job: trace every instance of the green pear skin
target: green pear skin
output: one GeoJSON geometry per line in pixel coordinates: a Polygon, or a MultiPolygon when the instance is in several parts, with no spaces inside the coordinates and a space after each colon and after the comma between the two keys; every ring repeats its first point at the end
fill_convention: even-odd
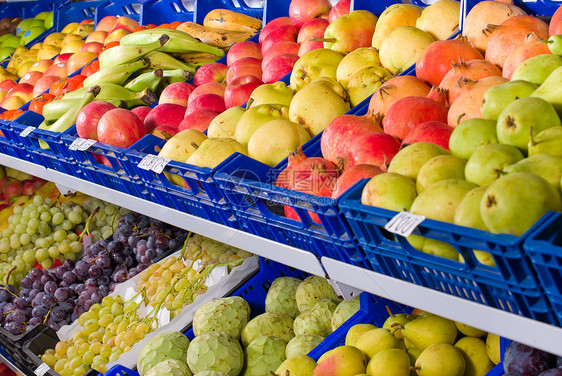
{"type": "Polygon", "coordinates": [[[562,158],[546,154],[539,154],[524,159],[503,169],[505,173],[522,172],[532,173],[541,177],[553,185],[554,187],[559,188],[562,177],[562,158]]]}
{"type": "Polygon", "coordinates": [[[476,188],[467,193],[455,211],[454,224],[477,229],[484,231],[489,231],[482,218],[480,211],[480,203],[485,193],[487,186],[476,188]]]}
{"type": "Polygon", "coordinates": [[[325,48],[312,50],[307,52],[298,59],[293,68],[290,78],[290,85],[293,90],[298,91],[307,85],[315,79],[319,77],[328,77],[335,80],[337,68],[343,57],[342,53],[325,48]]]}
{"type": "Polygon", "coordinates": [[[562,157],[562,127],[553,127],[546,129],[531,138],[528,145],[528,155],[531,156],[539,154],[547,154],[559,157],[562,157]]]}
{"type": "Polygon", "coordinates": [[[412,179],[416,180],[420,169],[429,160],[438,155],[449,154],[449,152],[440,146],[432,143],[422,142],[409,145],[398,152],[393,158],[388,167],[388,172],[397,173],[411,178],[412,179]]]}
{"type": "Polygon", "coordinates": [[[464,376],[484,376],[492,369],[494,365],[489,358],[486,349],[486,344],[482,339],[473,337],[463,337],[454,346],[460,350],[465,360],[465,371],[464,376]]]}
{"type": "Polygon", "coordinates": [[[252,92],[248,101],[246,108],[251,108],[251,107],[263,104],[280,104],[285,106],[289,106],[295,92],[282,81],[278,81],[271,84],[265,84],[258,87],[252,92]]]}
{"type": "Polygon", "coordinates": [[[419,171],[416,183],[416,188],[419,195],[422,192],[433,184],[439,181],[449,179],[456,179],[465,180],[464,172],[466,161],[452,155],[439,155],[426,162],[419,171]]]}
{"type": "Polygon", "coordinates": [[[381,66],[378,49],[371,47],[363,47],[355,50],[344,56],[337,68],[336,73],[336,78],[343,88],[347,89],[348,82],[354,74],[364,68],[375,66],[381,66]]]}
{"type": "Polygon", "coordinates": [[[436,315],[421,317],[411,321],[404,325],[402,332],[405,338],[417,348],[423,351],[433,344],[440,343],[444,343],[453,344],[457,335],[457,329],[453,321],[436,315]]]}
{"type": "Polygon", "coordinates": [[[258,105],[246,110],[238,122],[236,128],[234,135],[234,139],[243,145],[247,147],[249,141],[253,134],[257,129],[271,120],[280,119],[288,119],[289,108],[286,106],[278,104],[261,104],[263,105],[258,105]]]}
{"type": "Polygon", "coordinates": [[[537,85],[541,85],[553,71],[562,66],[562,57],[560,56],[548,54],[537,55],[524,61],[514,72],[510,80],[523,80],[537,85]]]}
{"type": "Polygon", "coordinates": [[[458,125],[453,131],[449,140],[449,147],[452,154],[457,157],[464,159],[469,159],[477,147],[489,143],[498,143],[496,132],[496,120],[490,120],[477,118],[473,118],[465,121],[458,125]]]}
{"type": "Polygon", "coordinates": [[[374,376],[409,376],[410,372],[410,359],[408,355],[404,350],[398,349],[387,349],[379,352],[371,358],[367,366],[367,374],[374,376]]]}
{"type": "Polygon", "coordinates": [[[385,82],[393,77],[391,73],[381,66],[370,66],[362,69],[354,74],[348,82],[347,90],[349,94],[350,102],[352,107],[356,106],[371,95],[373,93],[385,82]]]}
{"type": "Polygon", "coordinates": [[[215,117],[211,122],[207,131],[208,138],[217,138],[221,137],[226,138],[234,138],[236,127],[240,119],[245,112],[244,108],[236,106],[228,109],[215,117]]]}
{"type": "Polygon", "coordinates": [[[460,350],[447,343],[436,343],[422,351],[415,364],[416,369],[418,376],[463,376],[466,365],[464,358],[460,350]]]}
{"type": "Polygon", "coordinates": [[[524,158],[520,150],[514,146],[502,144],[485,144],[476,148],[476,149],[468,160],[465,169],[465,176],[467,181],[483,186],[489,185],[500,177],[504,168],[509,165],[516,163],[524,158]]]}
{"type": "Polygon", "coordinates": [[[362,204],[378,207],[389,210],[400,211],[404,210],[409,211],[413,202],[417,196],[416,185],[415,181],[408,177],[394,173],[385,173],[374,176],[366,185],[363,190],[361,200],[362,204]]]}
{"type": "Polygon", "coordinates": [[[481,109],[482,116],[486,119],[497,120],[500,114],[506,106],[517,99],[531,96],[538,86],[530,82],[523,80],[513,80],[490,88],[485,93],[481,109]]]}
{"type": "Polygon", "coordinates": [[[562,116],[562,99],[561,95],[562,91],[562,67],[557,67],[535,91],[532,95],[532,97],[540,98],[545,100],[553,106],[559,116],[562,116]]]}
{"type": "Polygon", "coordinates": [[[397,338],[391,334],[389,330],[381,328],[377,328],[369,331],[364,334],[356,340],[355,346],[363,352],[367,358],[367,359],[371,359],[375,354],[383,350],[397,347],[397,338]]]}

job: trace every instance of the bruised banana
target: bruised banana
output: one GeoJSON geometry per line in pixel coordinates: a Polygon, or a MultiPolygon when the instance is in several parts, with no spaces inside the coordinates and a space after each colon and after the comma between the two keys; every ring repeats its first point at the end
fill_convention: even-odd
{"type": "MultiPolygon", "coordinates": [[[[83,107],[94,100],[96,96],[100,93],[100,87],[96,85],[88,89],[84,96],[77,102],[55,122],[49,126],[45,121],[38,128],[48,130],[54,132],[63,132],[75,124],[78,116],[83,107]]],[[[41,149],[51,149],[46,142],[40,139],[39,142],[41,149]]]]}
{"type": "Polygon", "coordinates": [[[228,48],[236,43],[244,41],[252,37],[252,33],[232,31],[207,27],[190,21],[180,24],[176,29],[185,32],[191,35],[206,44],[221,48],[228,48]]]}
{"type": "MultiPolygon", "coordinates": [[[[46,104],[43,108],[42,114],[45,119],[49,124],[57,120],[73,107],[81,98],[70,98],[68,99],[62,99],[50,102],[46,104]]],[[[126,107],[126,102],[116,99],[105,100],[117,107],[126,107]]]]}
{"type": "Polygon", "coordinates": [[[187,63],[198,64],[204,64],[217,61],[219,57],[208,53],[200,52],[191,52],[187,53],[176,53],[170,54],[174,57],[182,61],[187,63]]]}
{"type": "Polygon", "coordinates": [[[160,68],[164,70],[173,69],[180,69],[195,73],[197,65],[193,64],[185,63],[171,56],[166,53],[158,51],[154,51],[147,55],[147,57],[150,61],[149,67],[155,69],[160,68]]]}
{"type": "Polygon", "coordinates": [[[187,82],[192,80],[194,76],[192,72],[181,69],[175,69],[171,70],[164,70],[163,72],[163,76],[166,81],[170,83],[179,82],[187,82]]]}
{"type": "Polygon", "coordinates": [[[214,9],[207,13],[204,19],[203,24],[204,26],[214,28],[219,28],[232,31],[245,32],[255,34],[259,32],[262,27],[262,21],[253,17],[227,9],[214,9]]]}
{"type": "Polygon", "coordinates": [[[83,82],[83,87],[89,87],[95,84],[106,83],[113,83],[119,85],[123,84],[131,75],[139,70],[147,67],[150,64],[147,58],[143,58],[139,60],[131,63],[108,67],[108,68],[101,69],[87,77],[83,82]]]}
{"type": "Polygon", "coordinates": [[[159,39],[162,35],[168,35],[170,40],[159,49],[160,52],[175,53],[200,52],[207,53],[217,56],[224,56],[225,52],[221,49],[204,43],[198,40],[185,32],[173,29],[145,29],[124,36],[120,41],[120,45],[124,46],[133,45],[146,45],[154,42],[159,39]]]}
{"type": "Polygon", "coordinates": [[[124,87],[129,90],[136,92],[138,92],[149,88],[155,92],[163,77],[163,73],[162,69],[157,69],[150,72],[143,73],[127,83],[124,87]]]}
{"type": "Polygon", "coordinates": [[[151,43],[140,45],[119,45],[103,51],[99,54],[98,61],[99,59],[100,70],[114,66],[129,63],[135,61],[165,45],[170,39],[168,35],[164,34],[157,40],[151,43]]]}
{"type": "MultiPolygon", "coordinates": [[[[98,85],[101,90],[97,97],[97,99],[106,101],[115,99],[120,100],[126,103],[127,107],[131,107],[137,105],[150,105],[156,102],[157,98],[152,90],[148,89],[138,92],[134,92],[123,87],[122,86],[110,83],[103,83],[98,85]]],[[[87,90],[87,88],[81,88],[74,91],[64,94],[63,99],[81,98],[87,90]]]]}

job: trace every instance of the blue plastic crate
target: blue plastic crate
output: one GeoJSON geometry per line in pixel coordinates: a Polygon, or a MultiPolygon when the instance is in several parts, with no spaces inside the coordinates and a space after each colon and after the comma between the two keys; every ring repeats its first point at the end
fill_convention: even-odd
{"type": "MultiPolygon", "coordinates": [[[[554,13],[562,4],[560,1],[548,0],[535,0],[531,1],[519,0],[514,0],[513,4],[519,7],[524,10],[527,14],[532,15],[546,17],[551,17],[554,13]]],[[[470,11],[477,3],[481,1],[477,0],[463,0],[461,9],[462,15],[462,20],[466,19],[466,16],[470,11]]]]}
{"type": "Polygon", "coordinates": [[[263,20],[263,14],[264,10],[263,7],[256,7],[248,5],[248,3],[243,0],[195,0],[194,14],[193,21],[199,24],[203,24],[203,21],[208,12],[215,9],[227,9],[263,20]]]}
{"type": "Polygon", "coordinates": [[[25,155],[25,151],[20,148],[16,145],[12,143],[5,137],[0,137],[0,153],[14,157],[24,160],[26,160],[24,156],[25,155]]]}
{"type": "Polygon", "coordinates": [[[86,0],[77,2],[68,0],[64,0],[56,4],[55,18],[57,31],[61,31],[67,24],[74,22],[79,22],[83,20],[90,19],[95,20],[95,12],[96,8],[104,4],[106,0],[86,0]]]}
{"type": "Polygon", "coordinates": [[[100,20],[106,16],[126,16],[138,22],[140,22],[141,7],[142,1],[126,0],[108,0],[103,3],[96,8],[94,20],[96,26],[100,20]]]}
{"type": "MultiPolygon", "coordinates": [[[[523,242],[533,230],[520,237],[503,234],[496,234],[432,220],[426,219],[415,229],[414,234],[449,243],[464,257],[464,263],[417,251],[401,236],[394,237],[383,228],[398,212],[360,204],[360,198],[366,179],[344,194],[339,206],[344,213],[357,239],[373,265],[381,267],[386,275],[510,312],[544,322],[555,323],[554,314],[541,288],[540,282],[523,250],[523,242]],[[474,249],[491,253],[497,266],[488,266],[478,262],[472,251],[474,249]]],[[[550,217],[550,213],[535,224],[534,229],[550,217]]]]}
{"type": "Polygon", "coordinates": [[[193,21],[194,15],[193,6],[189,6],[184,1],[178,0],[147,0],[142,3],[140,20],[140,24],[144,25],[149,24],[156,24],[156,25],[168,23],[174,21],[178,21],[182,22],[193,21]]]}

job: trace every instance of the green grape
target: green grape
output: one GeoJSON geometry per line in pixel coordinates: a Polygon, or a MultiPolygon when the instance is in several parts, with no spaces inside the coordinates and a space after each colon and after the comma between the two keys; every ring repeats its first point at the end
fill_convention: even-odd
{"type": "Polygon", "coordinates": [[[33,204],[38,205],[36,206],[42,205],[44,201],[43,197],[39,195],[35,195],[33,198],[33,204]]]}
{"type": "Polygon", "coordinates": [[[66,242],[63,242],[59,243],[58,248],[59,252],[64,255],[65,255],[69,252],[70,248],[70,247],[69,243],[65,241],[66,242]]]}
{"type": "MultiPolygon", "coordinates": [[[[95,355],[101,354],[100,353],[101,349],[103,345],[101,342],[97,341],[90,344],[90,351],[95,355]]],[[[102,336],[103,336],[101,332],[95,332],[98,333],[102,336]]]]}
{"type": "Polygon", "coordinates": [[[39,233],[44,236],[48,236],[51,232],[51,226],[44,222],[40,222],[39,227],[39,233]]]}
{"type": "Polygon", "coordinates": [[[113,215],[117,209],[117,207],[116,206],[112,204],[109,204],[105,206],[104,211],[108,216],[111,215],[113,215]]]}
{"type": "Polygon", "coordinates": [[[77,241],[74,241],[70,243],[70,251],[75,254],[76,254],[82,251],[83,249],[83,245],[81,242],[77,241]]]}
{"type": "Polygon", "coordinates": [[[138,305],[136,302],[130,301],[124,305],[124,312],[126,313],[130,312],[134,312],[137,310],[138,306],[138,305]]]}
{"type": "Polygon", "coordinates": [[[82,217],[81,212],[79,213],[73,210],[68,215],[68,220],[70,220],[73,224],[77,225],[76,224],[82,223],[82,217]]]}
{"type": "Polygon", "coordinates": [[[27,227],[27,225],[23,223],[20,223],[15,226],[14,231],[15,233],[20,235],[24,233],[26,233],[27,227]]]}
{"type": "Polygon", "coordinates": [[[92,364],[95,354],[91,351],[87,351],[81,356],[82,364],[88,365],[88,366],[92,364]]]}
{"type": "Polygon", "coordinates": [[[40,248],[35,251],[35,255],[36,259],[40,262],[47,260],[49,257],[49,255],[47,249],[43,248],[40,248]]]}
{"type": "Polygon", "coordinates": [[[8,228],[2,231],[2,236],[8,238],[14,233],[13,229],[8,228]]]}
{"type": "Polygon", "coordinates": [[[84,332],[90,334],[95,332],[99,329],[99,325],[97,320],[94,319],[92,320],[87,321],[84,327],[84,332]]]}
{"type": "Polygon", "coordinates": [[[83,356],[88,350],[89,352],[89,344],[86,342],[84,342],[80,344],[78,348],[80,356],[83,356]]]}
{"type": "Polygon", "coordinates": [[[10,240],[10,244],[11,248],[16,249],[17,249],[21,247],[21,243],[18,236],[18,238],[16,239],[10,240]]]}
{"type": "Polygon", "coordinates": [[[59,225],[63,223],[65,219],[64,215],[60,210],[57,212],[51,214],[53,214],[51,222],[54,225],[59,225]]]}
{"type": "Polygon", "coordinates": [[[83,232],[85,228],[83,224],[79,224],[74,227],[74,231],[78,233],[82,233],[83,232]]]}
{"type": "Polygon", "coordinates": [[[75,369],[81,366],[82,362],[82,361],[81,357],[76,357],[72,359],[71,359],[68,365],[69,368],[71,369],[75,369]]]}
{"type": "Polygon", "coordinates": [[[16,225],[23,221],[22,220],[23,213],[21,212],[17,214],[13,214],[15,215],[11,216],[12,220],[11,223],[14,225],[16,225]]]}
{"type": "Polygon", "coordinates": [[[53,237],[54,241],[58,242],[62,242],[66,237],[67,236],[67,232],[63,230],[59,230],[54,232],[53,237]]]}
{"type": "Polygon", "coordinates": [[[23,261],[29,264],[30,263],[34,263],[36,259],[35,255],[35,251],[32,249],[26,249],[28,250],[24,251],[23,256],[22,254],[23,261]]]}
{"type": "Polygon", "coordinates": [[[92,365],[92,367],[100,372],[104,373],[106,371],[102,371],[102,366],[106,366],[105,365],[107,362],[107,357],[104,357],[100,355],[96,355],[93,360],[92,365]]]}
{"type": "Polygon", "coordinates": [[[74,225],[70,220],[66,219],[65,219],[62,224],[62,226],[64,230],[69,231],[74,227],[74,225]]]}
{"type": "Polygon", "coordinates": [[[99,318],[99,313],[102,307],[100,303],[95,303],[90,307],[90,311],[95,314],[94,318],[99,318]]]}
{"type": "Polygon", "coordinates": [[[23,207],[19,205],[18,206],[14,206],[13,209],[13,214],[21,214],[23,211],[23,207]]]}
{"type": "Polygon", "coordinates": [[[4,255],[8,253],[9,252],[11,248],[9,242],[8,243],[4,242],[0,242],[0,253],[4,254],[4,255]]]}
{"type": "Polygon", "coordinates": [[[105,306],[102,298],[101,307],[103,307],[99,310],[98,315],[99,319],[100,318],[104,315],[110,313],[111,313],[110,308],[110,307],[105,306]]]}
{"type": "Polygon", "coordinates": [[[38,247],[42,248],[46,248],[50,245],[48,245],[48,241],[44,238],[37,238],[35,242],[35,246],[38,247]]]}
{"type": "Polygon", "coordinates": [[[68,352],[69,347],[67,342],[63,341],[60,341],[56,344],[55,348],[55,352],[59,355],[61,356],[68,352]]]}
{"type": "Polygon", "coordinates": [[[113,322],[114,318],[114,316],[110,313],[109,313],[102,316],[100,314],[100,318],[98,321],[99,326],[104,328],[108,326],[109,324],[113,322]]]}
{"type": "Polygon", "coordinates": [[[41,213],[40,220],[44,222],[50,222],[52,218],[51,213],[47,211],[45,211],[41,213]]]}
{"type": "Polygon", "coordinates": [[[32,236],[36,234],[37,233],[37,229],[33,228],[27,227],[25,234],[28,234],[26,235],[32,236]]]}
{"type": "Polygon", "coordinates": [[[78,240],[78,235],[74,232],[70,232],[69,234],[68,232],[66,239],[70,242],[78,240]]]}
{"type": "Polygon", "coordinates": [[[63,369],[64,371],[64,368],[66,364],[67,360],[65,359],[58,359],[53,368],[55,372],[59,373],[60,374],[63,369]]]}
{"type": "Polygon", "coordinates": [[[72,211],[80,214],[83,212],[83,208],[79,205],[75,205],[74,207],[73,205],[72,211]]]}
{"type": "Polygon", "coordinates": [[[83,364],[83,365],[73,370],[73,376],[83,376],[90,368],[83,364]]]}
{"type": "Polygon", "coordinates": [[[105,220],[97,220],[95,223],[96,227],[99,228],[103,227],[105,224],[106,223],[105,220]]]}
{"type": "Polygon", "coordinates": [[[48,197],[44,199],[44,204],[50,207],[53,205],[53,200],[49,197],[48,197]]]}
{"type": "Polygon", "coordinates": [[[50,269],[53,265],[53,260],[49,259],[43,260],[45,261],[40,262],[41,267],[44,269],[50,269]]]}
{"type": "MultiPolygon", "coordinates": [[[[69,368],[65,368],[60,372],[60,376],[73,376],[73,374],[74,370],[69,368]]],[[[67,361],[66,365],[67,367],[69,363],[67,361]]]]}
{"type": "Polygon", "coordinates": [[[46,352],[40,359],[50,367],[53,368],[57,360],[55,355],[53,354],[55,353],[48,353],[46,352]]]}
{"type": "Polygon", "coordinates": [[[118,303],[113,303],[111,306],[111,313],[115,316],[121,316],[123,313],[123,305],[118,303]]]}
{"type": "Polygon", "coordinates": [[[100,356],[106,359],[111,355],[112,349],[109,345],[105,344],[102,344],[99,354],[100,356]]]}
{"type": "Polygon", "coordinates": [[[116,334],[120,334],[126,330],[129,322],[123,321],[119,323],[116,330],[116,334]]]}
{"type": "Polygon", "coordinates": [[[116,347],[115,346],[112,350],[112,353],[109,358],[109,362],[117,361],[122,353],[122,351],[120,348],[116,347]]]}
{"type": "Polygon", "coordinates": [[[40,216],[40,214],[36,208],[35,210],[31,211],[30,214],[30,219],[38,219],[40,216]]]}
{"type": "Polygon", "coordinates": [[[50,257],[54,259],[58,258],[60,255],[60,254],[59,250],[57,246],[52,246],[48,248],[48,252],[50,257]]]}
{"type": "Polygon", "coordinates": [[[99,230],[95,230],[90,233],[90,237],[92,241],[92,242],[96,242],[100,240],[101,240],[101,232],[99,230]]]}

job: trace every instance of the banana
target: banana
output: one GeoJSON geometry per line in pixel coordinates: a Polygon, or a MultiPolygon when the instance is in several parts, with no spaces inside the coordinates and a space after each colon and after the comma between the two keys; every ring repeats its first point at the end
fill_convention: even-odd
{"type": "Polygon", "coordinates": [[[226,30],[251,33],[255,34],[259,32],[262,27],[262,21],[256,18],[226,9],[214,9],[207,13],[202,24],[205,26],[213,28],[221,28],[226,30]]]}
{"type": "Polygon", "coordinates": [[[193,73],[182,69],[176,69],[174,70],[164,70],[163,72],[163,76],[169,83],[180,82],[187,82],[192,80],[193,78],[193,73]]]}
{"type": "MultiPolygon", "coordinates": [[[[97,99],[106,101],[118,99],[124,102],[128,108],[136,105],[150,105],[156,102],[157,99],[153,91],[149,89],[144,90],[140,92],[134,92],[123,87],[122,86],[110,83],[104,83],[96,85],[100,87],[100,92],[97,97],[97,99]]],[[[79,98],[83,96],[88,89],[86,88],[81,88],[74,91],[66,93],[63,97],[63,99],[79,98]]]]}
{"type": "Polygon", "coordinates": [[[157,40],[164,34],[169,36],[170,40],[161,47],[158,51],[170,53],[204,52],[220,57],[226,53],[221,49],[201,42],[185,32],[173,29],[145,29],[124,36],[120,41],[120,45],[124,46],[133,45],[144,45],[155,42],[157,40]]]}
{"type": "Polygon", "coordinates": [[[190,21],[180,24],[176,29],[189,34],[206,44],[221,48],[228,48],[238,42],[244,41],[252,37],[252,33],[232,31],[221,29],[207,27],[190,21]]]}
{"type": "MultiPolygon", "coordinates": [[[[50,123],[54,122],[62,116],[74,106],[80,99],[79,97],[75,98],[62,99],[50,102],[46,104],[43,108],[43,115],[46,121],[46,122],[50,123]]],[[[117,107],[124,107],[127,103],[117,99],[105,100],[111,103],[117,107]]]]}
{"type": "MultiPolygon", "coordinates": [[[[55,132],[63,132],[75,124],[77,119],[78,115],[84,106],[93,101],[96,96],[100,93],[100,86],[94,86],[89,88],[86,93],[79,101],[74,104],[74,106],[58,119],[58,120],[49,126],[45,121],[39,127],[39,129],[43,129],[55,132]]],[[[41,149],[51,149],[46,142],[40,139],[39,141],[41,149]]]]}
{"type": "Polygon", "coordinates": [[[100,70],[87,77],[83,82],[83,87],[89,87],[95,84],[104,83],[112,83],[120,85],[124,83],[132,74],[139,70],[148,66],[150,62],[145,57],[139,60],[131,63],[114,66],[100,70]]]}
{"type": "Polygon", "coordinates": [[[124,87],[132,91],[137,92],[141,91],[148,88],[155,92],[163,77],[163,73],[162,69],[157,69],[150,72],[143,73],[127,83],[124,87]]]}
{"type": "Polygon", "coordinates": [[[204,64],[217,61],[219,57],[211,54],[200,52],[192,52],[188,53],[178,53],[170,54],[174,57],[182,61],[187,63],[198,64],[204,64]]]}
{"type": "Polygon", "coordinates": [[[196,65],[192,64],[185,63],[163,52],[155,51],[148,54],[147,57],[150,61],[150,68],[156,69],[160,68],[164,70],[169,69],[181,69],[186,70],[190,72],[195,73],[196,69],[196,65]]]}
{"type": "Polygon", "coordinates": [[[110,48],[101,52],[98,58],[100,65],[100,70],[108,68],[117,65],[129,63],[137,60],[153,51],[157,50],[163,46],[168,42],[169,38],[165,33],[157,40],[151,43],[145,44],[141,46],[137,45],[129,45],[125,46],[121,45],[110,48]]]}

